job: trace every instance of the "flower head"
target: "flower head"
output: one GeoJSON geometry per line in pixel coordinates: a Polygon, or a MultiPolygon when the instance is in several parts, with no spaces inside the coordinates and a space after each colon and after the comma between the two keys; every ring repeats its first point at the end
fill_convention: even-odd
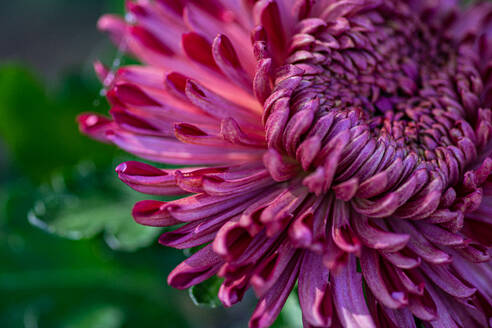
{"type": "Polygon", "coordinates": [[[492,265],[488,251],[492,245],[492,161],[491,154],[492,112],[492,4],[483,3],[463,10],[455,0],[237,0],[140,0],[127,2],[128,20],[109,15],[102,18],[98,27],[109,32],[115,42],[142,61],[145,65],[122,67],[114,74],[97,62],[96,70],[107,87],[107,97],[112,106],[110,119],[87,113],[78,119],[83,132],[151,161],[187,166],[181,169],[161,169],[138,162],[126,162],[116,168],[120,179],[139,192],[157,195],[187,195],[179,200],[167,202],[150,200],[137,203],[132,213],[137,222],[153,226],[182,226],[161,236],[159,243],[180,249],[205,246],[182,263],[169,275],[168,284],[183,290],[216,275],[225,278],[218,295],[225,307],[238,303],[250,286],[260,298],[249,327],[270,327],[297,281],[304,327],[415,327],[414,316],[428,327],[486,327],[492,324],[492,265]]]}

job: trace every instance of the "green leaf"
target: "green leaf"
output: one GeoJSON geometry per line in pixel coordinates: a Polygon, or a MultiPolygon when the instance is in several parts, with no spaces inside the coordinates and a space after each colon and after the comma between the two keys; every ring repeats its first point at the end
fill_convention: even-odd
{"type": "Polygon", "coordinates": [[[126,219],[130,219],[128,209],[123,204],[115,204],[111,202],[105,203],[98,201],[91,201],[82,199],[80,205],[74,206],[67,205],[54,216],[53,213],[47,214],[45,211],[45,205],[41,202],[37,203],[34,211],[29,214],[29,219],[32,224],[40,228],[49,232],[69,239],[76,240],[91,238],[105,229],[110,221],[116,228],[120,222],[126,219]],[[45,221],[40,214],[44,216],[52,216],[49,222],[45,221]]]}
{"type": "Polygon", "coordinates": [[[271,328],[297,328],[303,326],[302,319],[302,312],[299,304],[297,291],[297,287],[295,287],[288,297],[284,306],[279,316],[271,328]]]}
{"type": "Polygon", "coordinates": [[[134,251],[139,248],[146,247],[153,243],[162,230],[158,228],[138,225],[131,217],[131,205],[145,196],[132,191],[115,177],[111,171],[98,172],[93,165],[85,163],[74,170],[71,174],[57,175],[53,178],[51,184],[42,186],[39,192],[40,196],[27,216],[31,224],[49,233],[73,240],[88,239],[103,233],[106,243],[113,249],[127,251],[134,251]]]}
{"type": "Polygon", "coordinates": [[[126,215],[121,215],[120,220],[112,220],[108,221],[105,227],[105,241],[112,249],[131,252],[143,247],[147,247],[155,242],[157,237],[163,232],[160,228],[143,226],[138,224],[132,219],[129,217],[128,204],[120,204],[120,210],[124,209],[126,215]]]}
{"type": "Polygon", "coordinates": [[[197,285],[193,286],[189,289],[189,294],[191,298],[195,305],[208,307],[215,308],[221,305],[221,303],[218,297],[219,288],[223,281],[223,279],[213,276],[207,280],[197,285]]]}
{"type": "Polygon", "coordinates": [[[284,319],[284,321],[288,323],[288,327],[296,328],[297,327],[302,327],[302,311],[298,299],[297,293],[294,290],[289,296],[282,310],[281,315],[284,319]]]}

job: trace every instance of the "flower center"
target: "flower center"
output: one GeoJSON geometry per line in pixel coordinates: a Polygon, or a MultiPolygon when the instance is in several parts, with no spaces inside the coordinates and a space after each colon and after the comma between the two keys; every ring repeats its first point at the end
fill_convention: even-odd
{"type": "Polygon", "coordinates": [[[318,188],[319,181],[328,178],[326,172],[331,165],[333,183],[343,184],[350,180],[351,192],[349,199],[356,195],[361,183],[383,170],[388,164],[397,160],[407,161],[406,173],[400,177],[400,182],[410,179],[416,171],[423,169],[429,174],[418,187],[422,188],[429,182],[436,179],[441,181],[441,192],[458,182],[466,167],[477,155],[477,142],[473,127],[477,121],[479,97],[483,87],[481,78],[476,66],[476,60],[467,46],[455,45],[442,26],[437,28],[422,23],[418,17],[414,17],[405,3],[392,4],[388,3],[371,10],[359,11],[343,8],[315,19],[311,18],[300,22],[291,44],[291,53],[286,62],[290,65],[280,68],[273,93],[265,104],[266,129],[269,146],[298,160],[306,172],[318,172],[318,183],[308,184],[312,192],[325,192],[329,187],[318,188]],[[319,167],[324,167],[322,175],[319,167]]]}

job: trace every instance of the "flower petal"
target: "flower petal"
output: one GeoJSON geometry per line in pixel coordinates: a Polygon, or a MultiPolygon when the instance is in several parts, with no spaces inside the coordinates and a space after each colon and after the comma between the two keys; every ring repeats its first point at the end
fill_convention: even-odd
{"type": "Polygon", "coordinates": [[[211,245],[208,245],[194,254],[179,265],[172,271],[168,277],[168,284],[178,289],[186,289],[201,282],[202,282],[216,274],[218,270],[223,263],[223,260],[213,252],[211,245]]]}
{"type": "Polygon", "coordinates": [[[332,276],[333,286],[333,294],[335,307],[337,311],[339,319],[344,327],[359,328],[377,328],[370,314],[365,301],[362,289],[362,275],[356,272],[356,261],[354,256],[350,256],[348,264],[337,273],[332,276]]]}
{"type": "Polygon", "coordinates": [[[306,252],[302,260],[299,276],[299,285],[298,289],[299,295],[299,300],[303,315],[304,320],[314,327],[330,327],[332,322],[332,316],[333,308],[330,284],[329,281],[329,271],[324,265],[321,257],[314,253],[310,252],[306,252]]]}
{"type": "Polygon", "coordinates": [[[300,256],[294,256],[275,284],[258,302],[258,304],[250,320],[249,325],[250,328],[267,328],[273,323],[280,312],[296,281],[298,275],[300,264],[300,256]]]}

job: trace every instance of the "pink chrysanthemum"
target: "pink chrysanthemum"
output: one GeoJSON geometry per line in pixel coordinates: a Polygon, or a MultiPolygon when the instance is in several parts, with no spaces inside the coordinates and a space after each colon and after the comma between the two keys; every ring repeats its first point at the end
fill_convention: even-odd
{"type": "Polygon", "coordinates": [[[485,3],[463,10],[455,0],[140,0],[128,3],[128,20],[109,15],[102,18],[98,27],[109,32],[116,43],[142,61],[145,65],[122,67],[114,74],[98,63],[95,68],[107,87],[112,119],[86,113],[79,118],[82,131],[99,140],[112,143],[129,152],[151,161],[188,166],[182,169],[166,170],[135,162],[122,163],[117,169],[120,179],[140,192],[157,195],[189,195],[173,202],[145,201],[136,204],[132,213],[138,223],[154,226],[182,226],[161,236],[160,243],[180,249],[207,245],[179,265],[169,276],[168,284],[184,290],[215,275],[225,278],[218,296],[226,307],[238,302],[250,286],[260,298],[249,327],[270,327],[297,281],[304,327],[370,328],[375,327],[415,327],[414,316],[426,327],[487,327],[492,325],[492,264],[488,253],[492,244],[492,161],[491,154],[492,111],[492,4],[485,3]]]}

